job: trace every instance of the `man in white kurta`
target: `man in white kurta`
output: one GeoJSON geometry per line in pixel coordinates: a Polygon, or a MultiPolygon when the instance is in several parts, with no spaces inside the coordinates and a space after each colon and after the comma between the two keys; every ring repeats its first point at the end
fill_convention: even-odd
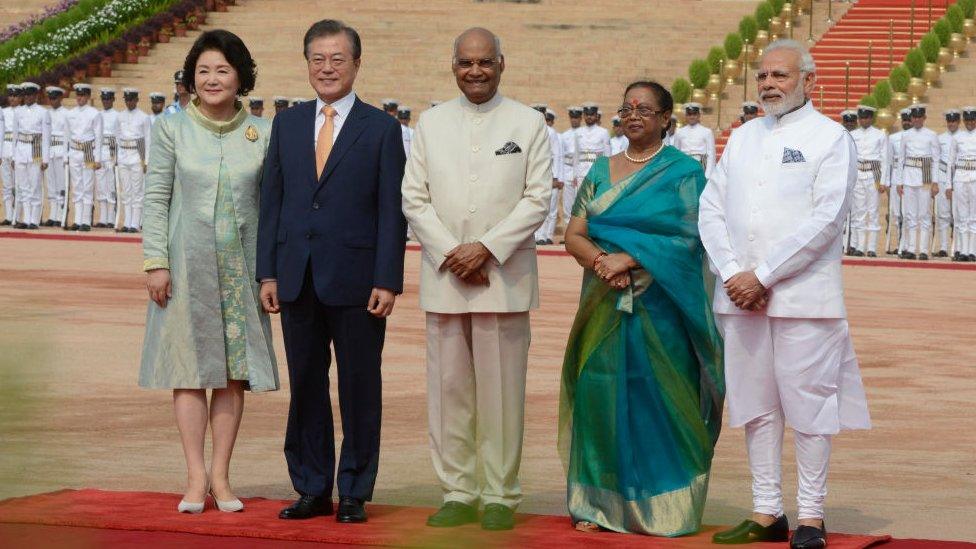
{"type": "Polygon", "coordinates": [[[64,228],[71,230],[90,231],[92,227],[92,211],[94,200],[95,175],[101,161],[105,149],[102,145],[103,137],[101,113],[91,105],[92,87],[88,84],[80,83],[75,85],[76,98],[78,105],[68,113],[68,156],[70,184],[69,197],[73,215],[73,224],[64,228]]]}
{"type": "Polygon", "coordinates": [[[852,240],[853,255],[860,256],[876,257],[879,232],[879,198],[889,186],[891,159],[891,149],[887,133],[873,126],[876,108],[861,104],[857,109],[858,128],[850,132],[856,146],[858,165],[857,181],[853,193],[851,224],[854,232],[852,240]]]}
{"type": "Polygon", "coordinates": [[[42,176],[50,161],[50,143],[51,119],[49,111],[36,102],[41,88],[33,82],[21,83],[21,92],[25,103],[15,111],[13,130],[16,140],[13,159],[15,169],[16,195],[15,205],[18,228],[37,229],[39,225],[43,206],[43,196],[42,176]]]}
{"type": "Polygon", "coordinates": [[[857,159],[853,139],[843,127],[816,111],[809,97],[816,84],[815,64],[804,46],[794,41],[779,41],[767,47],[757,73],[760,99],[767,116],[748,122],[732,133],[724,153],[700,200],[699,230],[713,270],[718,276],[713,304],[724,338],[728,412],[731,427],[744,426],[753,480],[753,519],[730,531],[716,534],[716,541],[731,543],[756,537],[770,541],[785,541],[789,525],[783,513],[780,464],[785,423],[794,429],[799,482],[797,498],[800,526],[792,538],[792,547],[822,547],[827,543],[822,514],[832,436],[844,429],[868,428],[870,423],[859,370],[846,319],[841,269],[843,229],[857,177],[857,159]]]}
{"type": "Polygon", "coordinates": [[[901,176],[900,169],[901,141],[905,131],[911,128],[911,119],[910,110],[906,108],[899,112],[901,131],[888,135],[892,151],[892,163],[888,181],[887,193],[889,198],[889,215],[886,236],[886,252],[890,255],[901,255],[903,243],[907,242],[907,227],[904,222],[901,196],[897,191],[897,183],[901,176]]]}
{"type": "Polygon", "coordinates": [[[151,145],[151,123],[148,115],[138,108],[139,94],[136,88],[125,88],[122,93],[126,108],[118,116],[118,131],[117,136],[118,156],[117,167],[121,190],[121,200],[123,211],[123,225],[118,231],[123,232],[140,232],[145,184],[146,158],[151,145]]]}
{"type": "Polygon", "coordinates": [[[946,125],[946,131],[938,135],[940,148],[939,171],[939,181],[945,183],[939,186],[939,190],[935,198],[935,222],[937,241],[936,239],[934,257],[947,257],[950,249],[952,222],[954,212],[952,196],[955,192],[951,185],[951,169],[949,163],[949,156],[952,138],[959,129],[961,117],[961,112],[957,109],[947,109],[944,114],[946,125]]]}
{"type": "Polygon", "coordinates": [[[545,220],[536,232],[534,237],[537,245],[553,245],[553,239],[558,218],[559,204],[559,191],[563,186],[557,172],[557,168],[562,160],[561,142],[559,133],[552,127],[555,120],[555,116],[550,117],[548,107],[542,103],[530,106],[541,113],[545,120],[551,154],[553,175],[552,180],[552,192],[550,197],[549,206],[545,220]]]}
{"type": "Polygon", "coordinates": [[[513,527],[513,511],[523,498],[518,478],[522,444],[526,368],[530,337],[529,310],[538,307],[538,275],[533,234],[545,218],[552,188],[551,149],[543,115],[502,95],[496,90],[505,64],[493,34],[481,28],[463,32],[456,43],[453,69],[463,96],[423,112],[419,118],[402,186],[404,213],[422,247],[420,282],[420,307],[426,312],[429,434],[433,464],[443,490],[444,506],[428,519],[428,526],[453,526],[476,521],[478,503],[486,504],[481,527],[494,531],[513,527]]]}
{"type": "Polygon", "coordinates": [[[951,167],[951,183],[953,191],[955,234],[955,252],[952,258],[957,261],[976,261],[976,106],[967,106],[962,109],[964,128],[956,132],[950,144],[949,163],[951,167]]]}
{"type": "Polygon", "coordinates": [[[97,228],[114,228],[115,223],[118,188],[116,180],[116,166],[118,155],[118,147],[117,142],[119,111],[114,109],[115,95],[115,89],[104,87],[99,91],[103,109],[100,113],[103,133],[102,142],[103,154],[100,168],[96,170],[95,193],[95,199],[98,205],[99,219],[93,226],[97,228]]]}
{"type": "Polygon", "coordinates": [[[700,123],[703,105],[693,102],[685,104],[685,125],[677,129],[672,142],[673,146],[699,161],[705,171],[706,178],[710,176],[716,161],[716,152],[714,132],[700,123]]]}
{"type": "Polygon", "coordinates": [[[51,108],[50,112],[51,124],[50,164],[45,173],[48,206],[48,218],[42,225],[47,226],[61,226],[62,210],[65,206],[66,201],[67,155],[66,137],[67,129],[67,117],[68,109],[62,106],[64,91],[61,87],[49,86],[46,90],[51,108]]]}
{"type": "Polygon", "coordinates": [[[904,132],[901,141],[900,163],[898,170],[901,179],[896,182],[902,199],[902,207],[907,236],[907,241],[902,244],[902,258],[927,260],[931,245],[932,223],[932,199],[939,191],[939,181],[938,162],[941,156],[939,141],[936,133],[925,127],[926,109],[925,105],[913,105],[911,109],[912,127],[904,132]]]}
{"type": "Polygon", "coordinates": [[[4,218],[0,224],[5,226],[12,225],[15,221],[15,173],[13,155],[16,141],[13,131],[15,109],[19,107],[21,103],[19,86],[15,84],[8,84],[6,88],[7,103],[0,111],[0,124],[3,130],[3,139],[0,143],[0,196],[3,202],[4,212],[4,218]]]}

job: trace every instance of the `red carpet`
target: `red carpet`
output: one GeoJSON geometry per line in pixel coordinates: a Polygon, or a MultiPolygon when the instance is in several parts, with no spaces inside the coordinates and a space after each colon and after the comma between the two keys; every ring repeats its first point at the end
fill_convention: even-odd
{"type": "MultiPolygon", "coordinates": [[[[229,547],[228,538],[255,538],[284,541],[408,547],[522,547],[567,549],[591,547],[596,543],[609,547],[657,547],[670,549],[712,547],[710,536],[718,527],[708,527],[699,535],[673,539],[614,534],[596,535],[575,532],[566,516],[520,515],[517,528],[509,532],[486,533],[476,525],[450,529],[432,529],[423,524],[431,509],[377,505],[369,505],[370,521],[360,525],[339,525],[330,516],[304,521],[285,521],[277,519],[277,513],[287,502],[257,498],[245,500],[246,510],[242,513],[221,513],[210,507],[201,515],[186,515],[175,512],[179,495],[144,492],[115,492],[87,489],[78,491],[70,490],[0,501],[0,546],[9,547],[23,546],[14,539],[63,539],[69,534],[85,538],[97,547],[111,544],[113,539],[141,547],[184,546],[174,534],[194,534],[211,537],[207,547],[229,547]],[[152,532],[152,536],[117,536],[110,533],[88,530],[93,529],[152,532]],[[10,526],[14,524],[45,525],[39,529],[10,526]],[[50,527],[75,527],[70,530],[50,527]]],[[[830,547],[836,549],[862,548],[889,541],[889,536],[831,534],[830,547]]],[[[751,544],[754,549],[783,548],[784,544],[751,544]]],[[[234,548],[249,545],[245,543],[235,542],[234,548]]],[[[195,543],[195,538],[189,537],[186,544],[195,543]]],[[[32,548],[43,547],[31,541],[32,548]]]]}

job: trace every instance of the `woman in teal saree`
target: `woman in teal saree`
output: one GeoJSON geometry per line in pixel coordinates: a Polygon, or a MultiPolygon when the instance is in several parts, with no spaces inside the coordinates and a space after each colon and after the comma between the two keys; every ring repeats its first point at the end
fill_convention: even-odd
{"type": "Polygon", "coordinates": [[[626,151],[611,158],[599,158],[580,187],[566,238],[567,249],[585,269],[579,307],[569,339],[562,372],[559,443],[567,474],[569,512],[578,529],[592,531],[601,529],[665,536],[689,535],[700,528],[714,447],[720,432],[724,393],[722,346],[711,311],[710,282],[697,226],[698,198],[706,183],[700,163],[662,142],[673,105],[669,92],[655,82],[637,82],[628,87],[619,114],[630,144],[626,151]]]}

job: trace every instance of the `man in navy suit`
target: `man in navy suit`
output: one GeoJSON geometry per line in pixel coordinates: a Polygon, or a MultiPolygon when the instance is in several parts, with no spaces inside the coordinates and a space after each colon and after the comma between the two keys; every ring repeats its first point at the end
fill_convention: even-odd
{"type": "Polygon", "coordinates": [[[340,497],[337,522],[366,522],[365,501],[371,500],[378,466],[381,413],[381,357],[387,317],[392,311],[396,295],[402,292],[406,225],[402,214],[400,189],[405,160],[400,127],[395,119],[358,99],[352,89],[361,61],[361,41],[355,30],[334,19],[316,22],[303,38],[310,83],[318,98],[298,105],[275,116],[262,184],[256,272],[263,306],[270,314],[280,311],[292,394],[285,443],[285,454],[292,482],[300,498],[278,516],[284,519],[302,519],[333,514],[332,493],[334,480],[340,497]],[[329,389],[330,342],[336,355],[343,440],[336,474],[335,445],[329,389]]]}

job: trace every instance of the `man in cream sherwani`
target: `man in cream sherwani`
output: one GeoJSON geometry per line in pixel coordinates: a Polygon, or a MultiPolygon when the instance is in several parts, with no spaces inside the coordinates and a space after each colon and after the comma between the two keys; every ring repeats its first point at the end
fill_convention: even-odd
{"type": "Polygon", "coordinates": [[[791,547],[805,549],[826,546],[823,507],[832,436],[841,430],[870,428],[866,401],[846,318],[841,270],[843,228],[849,209],[858,167],[854,141],[844,128],[816,111],[809,97],[816,84],[815,63],[803,44],[784,39],[767,46],[757,74],[758,94],[767,116],[748,122],[735,131],[700,200],[699,230],[713,269],[719,276],[713,306],[724,336],[728,410],[731,427],[744,426],[753,484],[753,516],[735,528],[715,535],[714,542],[787,541],[789,526],[783,511],[780,464],[785,423],[794,429],[799,483],[797,499],[800,525],[791,539],[791,547]]]}
{"type": "Polygon", "coordinates": [[[444,492],[444,506],[427,520],[429,526],[448,527],[478,521],[478,502],[485,503],[482,528],[490,530],[512,529],[514,508],[522,501],[518,473],[521,457],[526,370],[529,345],[529,310],[538,307],[538,277],[533,234],[546,217],[552,185],[550,143],[543,115],[496,92],[505,66],[497,37],[483,28],[465,30],[454,43],[453,71],[463,96],[423,112],[419,118],[402,186],[404,214],[422,247],[420,290],[421,308],[426,312],[429,432],[433,465],[444,492]]]}

